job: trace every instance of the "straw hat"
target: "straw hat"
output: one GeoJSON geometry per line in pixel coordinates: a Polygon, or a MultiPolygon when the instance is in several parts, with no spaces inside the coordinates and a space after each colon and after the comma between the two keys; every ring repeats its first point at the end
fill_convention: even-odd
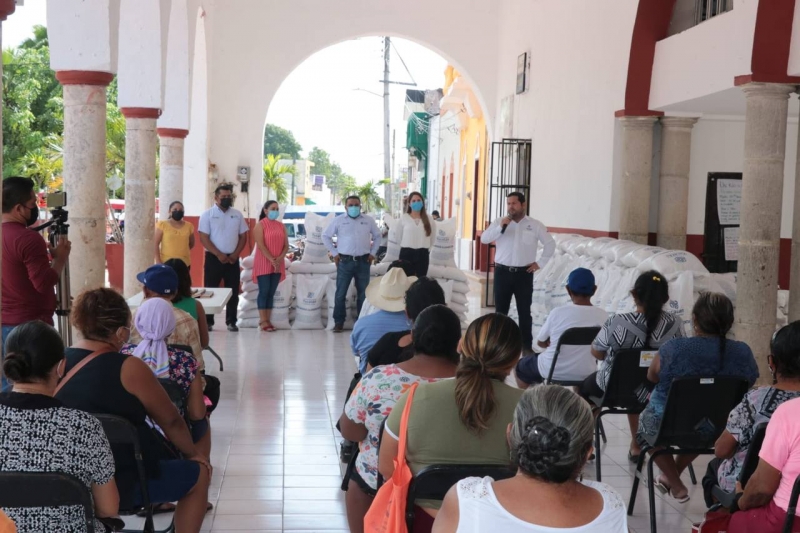
{"type": "Polygon", "coordinates": [[[390,312],[400,312],[405,310],[405,294],[408,289],[418,278],[414,276],[408,277],[405,273],[402,268],[393,268],[384,275],[371,281],[366,290],[366,297],[372,305],[382,310],[390,312]]]}

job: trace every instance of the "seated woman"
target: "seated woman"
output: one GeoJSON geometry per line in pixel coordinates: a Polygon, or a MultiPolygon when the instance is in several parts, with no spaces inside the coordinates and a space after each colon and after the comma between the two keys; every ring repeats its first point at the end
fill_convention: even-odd
{"type": "MultiPolygon", "coordinates": [[[[85,412],[65,407],[53,395],[59,381],[65,374],[64,345],[57,331],[39,320],[17,326],[7,339],[4,372],[13,383],[12,392],[0,394],[0,471],[57,472],[74,475],[91,491],[97,518],[109,518],[118,516],[119,497],[114,479],[115,466],[111,450],[102,427],[97,419],[85,412]]],[[[86,532],[83,508],[77,506],[63,507],[18,509],[9,508],[4,511],[15,521],[19,533],[37,533],[47,531],[86,532]]],[[[105,531],[104,526],[96,520],[96,532],[105,531]]]]}
{"type": "Polygon", "coordinates": [[[773,385],[752,389],[745,396],[740,404],[730,413],[726,429],[718,439],[715,446],[715,454],[718,459],[709,464],[714,471],[714,478],[710,484],[704,477],[703,484],[706,493],[706,503],[710,506],[714,503],[710,496],[711,489],[716,483],[726,492],[734,492],[740,472],[756,427],[769,422],[776,408],[784,402],[800,397],[800,322],[793,322],[775,333],[771,345],[771,354],[767,359],[773,375],[773,385]]]}
{"type": "Polygon", "coordinates": [[[163,263],[173,268],[178,276],[178,287],[177,292],[172,301],[173,306],[186,312],[190,315],[197,321],[199,330],[201,346],[204,348],[209,346],[209,334],[205,311],[199,300],[195,299],[192,295],[192,283],[190,271],[187,265],[180,259],[169,259],[163,263]]]}
{"type": "Polygon", "coordinates": [[[367,373],[361,380],[346,404],[340,420],[340,431],[346,439],[359,443],[359,453],[350,480],[346,498],[348,517],[351,533],[363,532],[364,517],[371,504],[377,489],[378,460],[377,451],[380,439],[380,428],[397,400],[414,382],[429,383],[454,377],[459,359],[458,346],[461,336],[460,320],[455,313],[444,305],[435,305],[421,312],[414,325],[413,357],[403,363],[380,366],[367,373]]]}
{"type": "MultiPolygon", "coordinates": [[[[683,336],[681,321],[673,315],[662,310],[669,299],[669,288],[666,279],[657,271],[648,271],[638,277],[631,292],[636,308],[635,312],[614,315],[606,321],[591,348],[591,354],[601,362],[600,369],[585,380],[580,390],[580,394],[587,399],[591,396],[602,397],[610,376],[615,354],[620,350],[645,348],[656,349],[669,340],[683,336]]],[[[636,438],[639,415],[630,413],[627,417],[631,433],[631,441],[628,457],[629,461],[635,463],[639,460],[640,448],[636,438]]]]}
{"type": "MultiPolygon", "coordinates": [[[[670,387],[674,379],[685,376],[713,376],[717,375],[746,378],[751,386],[760,375],[752,351],[746,343],[725,339],[734,322],[734,310],[731,301],[724,295],[717,293],[702,293],[695,304],[692,313],[694,337],[675,339],[662,345],[648,370],[648,380],[657,384],[651,395],[649,403],[640,416],[637,438],[641,446],[647,445],[644,435],[653,436],[657,434],[663,416],[670,387]]],[[[671,455],[660,455],[655,461],[662,473],[655,484],[664,494],[668,493],[680,503],[689,501],[688,489],[681,480],[680,476],[684,469],[695,459],[697,455],[680,455],[677,460],[671,455]]]]}
{"type": "Polygon", "coordinates": [[[176,322],[170,303],[163,299],[156,298],[144,301],[136,314],[135,325],[143,339],[138,345],[130,344],[123,346],[121,353],[134,356],[145,362],[158,379],[166,379],[179,386],[186,401],[186,412],[182,415],[188,415],[193,440],[204,457],[210,455],[211,440],[202,387],[202,382],[197,373],[197,364],[195,359],[185,351],[169,348],[165,340],[174,331],[176,322]]]}
{"type": "Polygon", "coordinates": [[[545,532],[562,529],[584,533],[627,533],[627,516],[624,502],[615,490],[605,484],[581,479],[581,472],[592,452],[593,418],[588,404],[569,390],[559,386],[535,386],[524,393],[516,408],[508,436],[512,462],[517,469],[517,476],[506,480],[495,481],[489,477],[464,479],[450,489],[437,516],[433,529],[434,533],[462,533],[500,531],[504,533],[545,532]]]}
{"type": "MultiPolygon", "coordinates": [[[[373,347],[368,353],[368,360],[367,371],[381,365],[396,364],[408,360],[413,356],[412,335],[411,329],[402,331],[386,333],[373,347]]],[[[405,313],[408,319],[412,324],[423,310],[434,305],[445,305],[445,297],[443,289],[435,279],[423,277],[412,283],[405,295],[405,313]]]]}
{"type": "MultiPolygon", "coordinates": [[[[124,298],[114,290],[102,288],[83,292],[73,303],[72,321],[83,339],[67,350],[67,372],[80,363],[84,365],[63,386],[56,396],[65,405],[88,412],[115,415],[130,421],[138,430],[144,460],[150,499],[154,503],[178,502],[175,518],[176,530],[182,533],[198,533],[206,512],[211,469],[208,458],[201,453],[193,441],[187,425],[148,365],[138,358],[121,354],[120,350],[130,337],[131,313],[124,298]],[[161,428],[172,445],[185,459],[179,459],[169,452],[160,435],[147,425],[148,417],[161,428]]],[[[114,446],[117,483],[123,508],[141,505],[141,489],[132,450],[128,447],[114,446]]]]}
{"type": "MultiPolygon", "coordinates": [[[[728,528],[728,533],[782,533],[793,486],[800,472],[800,399],[792,399],[781,404],[772,415],[759,456],[760,460],[743,493],[738,494],[728,528]]],[[[800,531],[800,520],[795,519],[792,531],[796,532],[800,531]]]]}
{"type": "MultiPolygon", "coordinates": [[[[409,415],[406,458],[413,475],[433,464],[489,464],[508,465],[509,453],[506,431],[523,391],[503,383],[519,359],[522,349],[520,330],[515,321],[505,315],[489,314],[479,318],[470,324],[461,342],[462,358],[458,366],[455,379],[421,385],[415,393],[409,415]]],[[[397,403],[388,418],[379,453],[379,470],[386,480],[390,478],[394,470],[393,460],[397,457],[400,422],[407,398],[405,394],[397,403]]],[[[415,503],[426,512],[416,512],[417,520],[415,531],[424,531],[429,528],[442,502],[419,500],[415,503]]]]}

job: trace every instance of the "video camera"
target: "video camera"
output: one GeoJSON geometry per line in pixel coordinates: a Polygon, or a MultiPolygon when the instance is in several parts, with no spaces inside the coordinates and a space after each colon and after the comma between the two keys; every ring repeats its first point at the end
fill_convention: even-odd
{"type": "Polygon", "coordinates": [[[69,227],[67,223],[68,219],[68,211],[64,209],[67,204],[67,194],[65,191],[47,194],[46,201],[46,207],[50,210],[51,220],[35,229],[42,230],[47,228],[51,228],[49,234],[51,244],[55,246],[56,242],[60,236],[67,235],[69,227]]]}

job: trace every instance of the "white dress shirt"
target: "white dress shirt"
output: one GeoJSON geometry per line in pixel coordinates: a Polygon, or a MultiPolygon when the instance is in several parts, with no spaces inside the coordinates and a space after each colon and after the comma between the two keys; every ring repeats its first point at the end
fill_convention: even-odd
{"type": "Polygon", "coordinates": [[[198,231],[207,234],[213,245],[223,254],[229,254],[233,253],[238,245],[240,235],[249,231],[249,228],[241,212],[233,208],[229,208],[225,211],[215,204],[208,210],[202,213],[200,217],[198,231]]]}
{"type": "Polygon", "coordinates": [[[510,267],[526,267],[536,262],[542,269],[552,257],[555,251],[555,241],[541,222],[527,215],[518,222],[512,220],[506,229],[505,233],[502,233],[502,218],[497,219],[481,234],[481,243],[487,244],[494,242],[496,246],[495,263],[510,267]],[[542,244],[544,249],[541,257],[537,260],[538,243],[542,244]]]}
{"type": "Polygon", "coordinates": [[[361,215],[355,219],[345,214],[335,217],[323,234],[322,239],[333,258],[340,254],[356,257],[367,255],[376,256],[381,240],[381,233],[374,219],[367,215],[361,215]],[[333,245],[332,236],[337,236],[336,246],[333,245]]]}
{"type": "Polygon", "coordinates": [[[429,249],[433,246],[435,239],[435,222],[429,218],[431,225],[431,235],[426,235],[424,225],[421,219],[414,219],[409,213],[404,213],[400,218],[398,222],[398,238],[401,248],[422,249],[429,249]]]}

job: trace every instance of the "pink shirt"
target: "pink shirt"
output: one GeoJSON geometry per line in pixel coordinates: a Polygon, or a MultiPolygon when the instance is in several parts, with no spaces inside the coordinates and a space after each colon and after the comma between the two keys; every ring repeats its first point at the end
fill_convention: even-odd
{"type": "MultiPolygon", "coordinates": [[[[267,218],[263,218],[259,223],[259,229],[263,232],[265,245],[272,256],[278,256],[283,249],[286,238],[286,231],[282,222],[278,221],[272,221],[267,218]]],[[[280,267],[277,271],[260,249],[256,248],[252,280],[254,283],[258,283],[257,278],[262,275],[277,273],[281,275],[280,281],[285,280],[285,264],[282,257],[280,263],[280,267]]]]}
{"type": "Polygon", "coordinates": [[[800,397],[783,403],[775,411],[768,425],[764,442],[758,456],[773,467],[781,472],[781,479],[779,487],[774,496],[774,503],[785,511],[788,510],[791,493],[796,479],[800,473],[800,397]]]}

